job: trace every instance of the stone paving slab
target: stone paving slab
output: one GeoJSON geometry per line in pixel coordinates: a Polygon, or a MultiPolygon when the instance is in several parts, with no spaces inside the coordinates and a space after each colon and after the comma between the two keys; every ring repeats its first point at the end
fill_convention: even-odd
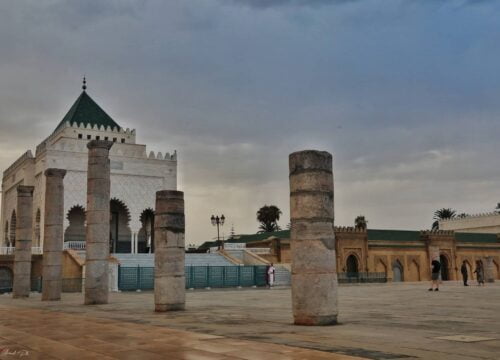
{"type": "MultiPolygon", "coordinates": [[[[59,341],[68,346],[80,347],[84,338],[88,340],[93,352],[102,351],[115,353],[107,356],[127,356],[116,347],[131,345],[138,351],[152,351],[146,347],[156,343],[156,337],[176,330],[210,337],[193,345],[186,338],[183,343],[195,352],[213,352],[219,356],[238,356],[245,359],[255,357],[254,351],[267,352],[267,346],[291,346],[294,350],[293,354],[308,350],[315,350],[318,356],[344,355],[372,359],[497,359],[500,352],[500,283],[490,284],[485,287],[464,287],[457,283],[448,282],[442,285],[440,292],[427,292],[428,283],[416,283],[343,286],[339,288],[339,325],[327,327],[294,326],[292,322],[290,289],[261,290],[257,289],[196,291],[187,293],[186,312],[154,314],[153,292],[112,293],[109,305],[83,306],[82,294],[64,294],[61,302],[40,302],[39,294],[27,299],[12,299],[8,296],[0,296],[0,341],[11,341],[12,331],[24,331],[35,337],[45,336],[51,341],[59,341]],[[50,314],[51,323],[34,327],[31,323],[12,318],[8,314],[34,311],[50,314]],[[142,326],[154,328],[146,344],[127,338],[126,333],[142,326]],[[64,316],[83,317],[89,321],[66,327],[64,316]],[[485,341],[467,342],[442,339],[450,336],[457,339],[471,337],[493,339],[485,341]],[[112,332],[106,331],[102,338],[93,336],[93,326],[100,326],[104,329],[113,328],[112,332]],[[231,349],[236,344],[246,346],[245,351],[231,349]],[[221,355],[214,346],[214,342],[225,352],[221,355]]],[[[169,350],[174,336],[161,339],[162,348],[169,350]]],[[[35,352],[44,350],[35,340],[27,338],[35,352]]],[[[261,353],[262,359],[271,358],[261,353]]],[[[26,313],[23,319],[30,319],[26,313]]]]}
{"type": "Polygon", "coordinates": [[[276,344],[263,344],[253,341],[237,340],[214,335],[209,335],[148,325],[138,324],[109,319],[98,319],[82,314],[69,314],[65,312],[39,310],[0,305],[0,359],[131,359],[135,360],[146,359],[166,359],[179,360],[183,359],[218,360],[241,359],[252,360],[256,359],[291,360],[307,359],[322,360],[363,360],[359,358],[276,344]]]}

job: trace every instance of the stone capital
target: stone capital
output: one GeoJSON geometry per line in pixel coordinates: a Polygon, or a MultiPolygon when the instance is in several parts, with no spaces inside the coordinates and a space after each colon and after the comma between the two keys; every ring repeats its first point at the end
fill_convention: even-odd
{"type": "Polygon", "coordinates": [[[17,188],[17,192],[18,196],[30,197],[33,196],[34,186],[30,186],[18,185],[17,188]]]}
{"type": "Polygon", "coordinates": [[[104,140],[92,140],[87,143],[87,148],[90,149],[97,148],[101,148],[105,149],[110,150],[113,145],[113,143],[112,141],[104,140]]]}
{"type": "Polygon", "coordinates": [[[45,169],[44,175],[47,177],[57,177],[64,178],[66,174],[66,170],[64,169],[50,168],[46,170],[45,169]]]}

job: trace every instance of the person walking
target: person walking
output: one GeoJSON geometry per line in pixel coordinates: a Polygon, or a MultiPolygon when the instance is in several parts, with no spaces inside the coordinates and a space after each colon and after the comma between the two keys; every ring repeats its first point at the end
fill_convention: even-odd
{"type": "Polygon", "coordinates": [[[477,260],[476,263],[476,268],[474,272],[475,273],[476,273],[478,285],[479,286],[483,285],[483,287],[485,283],[484,278],[484,269],[483,264],[481,260],[477,260]]]}
{"type": "Polygon", "coordinates": [[[268,278],[268,282],[269,288],[273,287],[274,286],[275,276],[275,268],[273,265],[273,263],[271,263],[269,267],[267,272],[268,278]]]}
{"type": "Polygon", "coordinates": [[[428,291],[439,291],[439,278],[441,267],[440,263],[437,259],[433,259],[431,263],[431,280],[432,278],[431,284],[431,288],[428,289],[428,291]]]}
{"type": "Polygon", "coordinates": [[[468,280],[468,272],[467,268],[466,261],[464,260],[461,266],[461,272],[463,279],[464,286],[468,286],[467,282],[468,280]]]}

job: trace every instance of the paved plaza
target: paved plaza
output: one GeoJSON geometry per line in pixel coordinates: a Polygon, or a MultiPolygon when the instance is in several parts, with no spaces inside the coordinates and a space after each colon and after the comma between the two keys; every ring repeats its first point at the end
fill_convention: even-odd
{"type": "Polygon", "coordinates": [[[455,282],[448,282],[437,292],[427,292],[428,283],[412,283],[340,286],[339,291],[340,325],[327,327],[292,326],[290,289],[258,289],[204,290],[187,292],[186,312],[154,313],[153,293],[112,293],[108,305],[83,306],[83,294],[63,294],[62,302],[41,302],[39,293],[26,300],[12,298],[7,295],[0,295],[0,359],[7,359],[185,359],[360,359],[497,359],[500,352],[500,284],[490,284],[483,288],[472,286],[466,288],[455,282]]]}

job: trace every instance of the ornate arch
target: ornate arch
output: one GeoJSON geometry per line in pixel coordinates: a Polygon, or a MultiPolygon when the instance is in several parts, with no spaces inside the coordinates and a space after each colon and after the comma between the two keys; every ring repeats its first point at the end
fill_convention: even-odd
{"type": "Polygon", "coordinates": [[[110,201],[110,207],[112,203],[113,203],[124,209],[127,219],[127,223],[130,223],[131,218],[130,211],[129,207],[121,200],[115,197],[112,197],[110,201]]]}
{"type": "Polygon", "coordinates": [[[86,213],[85,207],[79,204],[76,204],[69,208],[69,209],[66,215],[66,218],[69,222],[70,218],[70,215],[75,212],[82,212],[83,214],[87,214],[86,213]]]}
{"type": "Polygon", "coordinates": [[[355,257],[358,265],[358,269],[359,271],[359,267],[362,263],[360,255],[355,251],[351,250],[345,254],[343,264],[344,262],[344,267],[347,267],[347,260],[351,255],[355,257]]]}
{"type": "Polygon", "coordinates": [[[137,249],[139,253],[154,253],[154,219],[155,213],[152,208],[149,207],[141,212],[140,218],[141,228],[138,233],[138,249],[137,249]]]}

